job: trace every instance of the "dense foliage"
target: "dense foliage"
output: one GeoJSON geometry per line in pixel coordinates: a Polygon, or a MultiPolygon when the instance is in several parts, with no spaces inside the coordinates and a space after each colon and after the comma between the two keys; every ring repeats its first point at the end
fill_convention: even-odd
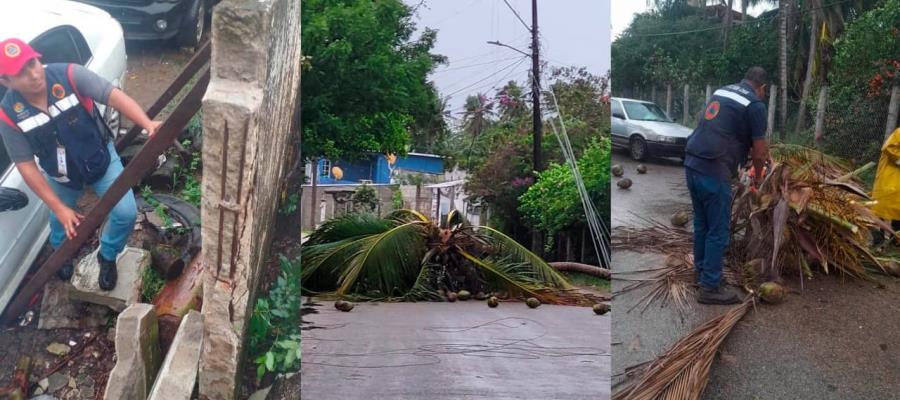
{"type": "Polygon", "coordinates": [[[434,88],[425,78],[444,58],[431,54],[437,32],[426,28],[419,38],[413,39],[415,26],[411,18],[411,9],[400,0],[304,0],[302,4],[302,51],[308,63],[302,81],[303,102],[301,115],[303,133],[302,154],[309,157],[324,156],[331,158],[354,157],[370,151],[403,154],[411,142],[426,149],[433,145],[445,129],[440,113],[441,105],[434,88]]]}

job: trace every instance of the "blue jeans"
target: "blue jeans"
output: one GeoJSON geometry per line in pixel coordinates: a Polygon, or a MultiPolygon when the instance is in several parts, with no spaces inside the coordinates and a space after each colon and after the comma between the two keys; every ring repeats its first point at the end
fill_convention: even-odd
{"type": "Polygon", "coordinates": [[[701,286],[713,289],[719,286],[721,280],[724,254],[729,242],[730,232],[731,206],[731,187],[730,182],[715,177],[704,175],[689,168],[685,168],[687,184],[691,196],[694,217],[693,248],[695,269],[699,276],[699,282],[701,286]]]}
{"type": "MultiPolygon", "coordinates": [[[[135,200],[132,190],[129,190],[115,206],[108,215],[105,226],[100,238],[100,255],[107,260],[116,260],[117,255],[123,250],[134,228],[137,213],[135,200]]],[[[108,144],[111,158],[109,167],[103,177],[91,186],[97,195],[102,197],[124,169],[120,159],[115,149],[113,141],[108,144]]],[[[57,182],[52,179],[48,179],[51,188],[64,204],[75,210],[77,201],[83,195],[83,190],[72,189],[57,182]]],[[[59,248],[66,238],[65,229],[52,211],[50,217],[50,244],[55,249],[59,248]]]]}

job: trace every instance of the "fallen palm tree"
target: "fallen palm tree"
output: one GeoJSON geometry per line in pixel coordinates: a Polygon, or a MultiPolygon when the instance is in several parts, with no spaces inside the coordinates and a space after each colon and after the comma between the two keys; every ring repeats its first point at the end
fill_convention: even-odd
{"type": "Polygon", "coordinates": [[[435,300],[445,299],[447,294],[462,291],[473,293],[500,293],[538,298],[544,304],[571,304],[590,305],[598,301],[577,290],[553,267],[508,236],[492,228],[473,226],[467,223],[458,212],[452,211],[439,225],[413,210],[400,210],[384,218],[366,214],[350,214],[330,220],[311,234],[302,251],[304,263],[303,285],[307,293],[377,299],[435,300]]]}

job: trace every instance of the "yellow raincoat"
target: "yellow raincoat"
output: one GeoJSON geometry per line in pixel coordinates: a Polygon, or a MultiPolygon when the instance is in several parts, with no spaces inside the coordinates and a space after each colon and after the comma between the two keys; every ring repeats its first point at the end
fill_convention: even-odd
{"type": "Polygon", "coordinates": [[[872,196],[878,203],[872,208],[875,213],[882,218],[890,220],[900,220],[900,128],[897,128],[891,135],[882,148],[874,185],[873,189],[872,196]]]}

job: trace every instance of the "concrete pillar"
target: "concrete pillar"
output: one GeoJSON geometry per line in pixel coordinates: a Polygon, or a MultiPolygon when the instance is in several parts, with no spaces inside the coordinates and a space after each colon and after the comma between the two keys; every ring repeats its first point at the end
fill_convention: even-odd
{"type": "Polygon", "coordinates": [[[823,85],[820,90],[818,101],[817,110],[815,121],[815,128],[814,135],[815,141],[819,141],[823,137],[824,133],[824,123],[825,115],[827,104],[828,85],[823,85]]]}
{"type": "Polygon", "coordinates": [[[199,392],[201,399],[231,400],[235,398],[247,320],[251,314],[260,271],[267,254],[282,180],[287,172],[286,162],[294,129],[300,78],[300,0],[226,0],[215,7],[212,30],[212,77],[203,103],[204,123],[203,159],[204,169],[202,211],[204,287],[203,308],[203,344],[199,365],[199,392]]]}
{"type": "Polygon", "coordinates": [[[152,305],[139,303],[128,307],[117,318],[116,329],[115,346],[117,361],[109,376],[103,398],[109,400],[119,400],[146,399],[159,369],[161,361],[159,342],[158,320],[152,305]]]}
{"type": "Polygon", "coordinates": [[[777,85],[771,85],[769,89],[769,100],[767,122],[767,138],[771,139],[772,133],[774,132],[775,118],[777,91],[778,88],[777,85]]]}
{"type": "Polygon", "coordinates": [[[888,117],[885,130],[884,140],[887,141],[887,140],[895,129],[897,125],[898,115],[900,112],[900,85],[893,85],[891,93],[891,97],[889,105],[888,117]]]}

